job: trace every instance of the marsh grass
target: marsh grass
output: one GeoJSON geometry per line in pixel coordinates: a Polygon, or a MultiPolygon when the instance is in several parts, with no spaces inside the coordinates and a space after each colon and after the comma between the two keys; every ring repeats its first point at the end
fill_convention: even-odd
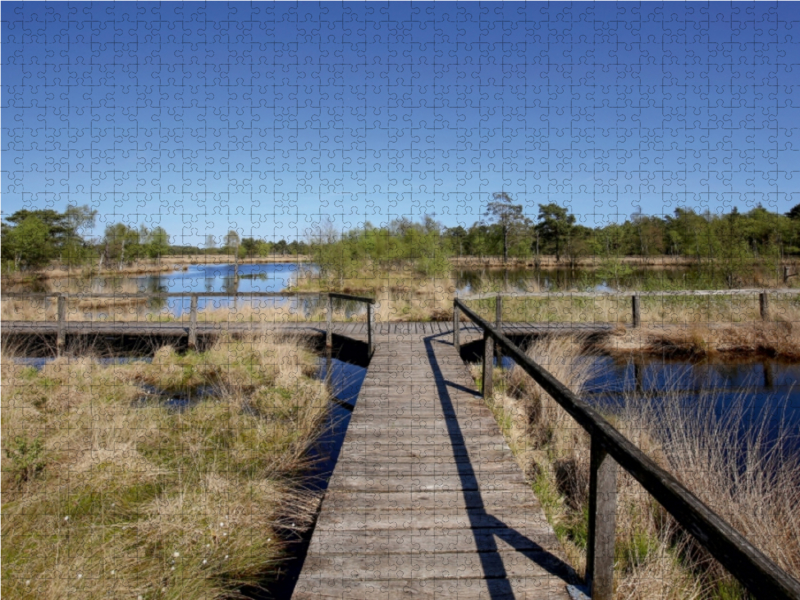
{"type": "MultiPolygon", "coordinates": [[[[602,409],[611,424],[682,483],[791,575],[798,577],[800,565],[800,465],[788,430],[769,432],[770,412],[756,414],[744,394],[727,406],[721,417],[715,409],[720,399],[710,393],[690,401],[679,393],[679,382],[669,382],[659,397],[625,394],[602,409]]],[[[588,527],[589,437],[560,406],[517,366],[497,374],[496,395],[488,401],[565,549],[569,562],[581,573],[585,568],[588,527]]],[[[626,472],[619,470],[615,568],[615,597],[629,599],[746,598],[740,585],[689,536],[626,472]]],[[[561,337],[537,340],[526,350],[531,357],[578,395],[593,375],[593,361],[584,355],[584,340],[561,337]]]]}
{"type": "MultiPolygon", "coordinates": [[[[451,320],[453,297],[455,293],[455,280],[452,276],[430,277],[422,275],[409,265],[399,264],[381,271],[365,264],[359,276],[344,278],[322,278],[318,275],[306,272],[298,276],[295,289],[299,291],[334,291],[342,293],[368,296],[376,299],[375,312],[376,320],[380,322],[403,321],[417,322],[451,320]]],[[[349,319],[359,321],[366,320],[366,315],[362,313],[349,319]]]]}
{"type": "MultiPolygon", "coordinates": [[[[600,295],[593,297],[574,296],[567,292],[551,293],[545,298],[519,298],[507,297],[503,299],[503,320],[509,322],[617,323],[626,324],[632,321],[631,296],[600,295]]],[[[640,301],[642,323],[654,325],[702,323],[727,323],[746,324],[761,321],[759,308],[758,289],[751,294],[727,296],[641,296],[640,301]]],[[[773,294],[770,298],[771,319],[776,322],[800,322],[800,295],[773,294]]],[[[470,306],[484,318],[494,319],[495,298],[468,301],[470,306]]],[[[486,291],[502,293],[503,290],[490,289],[486,291]]]]}
{"type": "Polygon", "coordinates": [[[255,584],[275,573],[282,555],[281,531],[307,528],[320,499],[301,483],[309,462],[308,447],[315,441],[327,412],[329,394],[324,384],[312,377],[317,359],[297,341],[260,337],[244,340],[220,339],[208,352],[180,355],[167,346],[158,351],[152,363],[102,365],[91,357],[57,359],[38,370],[15,363],[5,348],[2,373],[3,519],[2,571],[4,595],[15,598],[117,597],[170,598],[228,598],[242,584],[255,584]],[[202,387],[209,389],[182,412],[166,407],[161,390],[173,394],[196,392],[202,387]]]}
{"type": "Polygon", "coordinates": [[[635,329],[622,328],[598,342],[597,347],[612,355],[637,354],[653,354],[663,356],[703,357],[723,353],[750,354],[763,354],[786,359],[800,359],[800,321],[785,321],[738,323],[690,323],[683,325],[648,325],[635,329]]]}

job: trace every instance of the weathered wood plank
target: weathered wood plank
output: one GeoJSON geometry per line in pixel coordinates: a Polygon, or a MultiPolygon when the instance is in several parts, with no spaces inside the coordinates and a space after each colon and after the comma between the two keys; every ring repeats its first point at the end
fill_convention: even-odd
{"type": "Polygon", "coordinates": [[[366,575],[372,579],[412,578],[416,580],[447,577],[462,579],[485,579],[507,577],[519,577],[542,578],[559,569],[564,570],[563,563],[549,552],[535,550],[505,551],[499,552],[481,551],[473,544],[464,547],[470,551],[403,554],[370,554],[354,553],[350,555],[317,553],[308,557],[302,569],[311,576],[332,579],[337,577],[358,578],[366,575]]]}
{"type": "Polygon", "coordinates": [[[412,578],[379,580],[338,576],[333,578],[306,578],[299,581],[292,600],[308,600],[322,598],[333,598],[353,600],[372,600],[388,598],[456,598],[460,600],[568,600],[569,598],[562,582],[553,577],[479,579],[463,578],[457,579],[444,577],[423,579],[412,578]]]}
{"type": "Polygon", "coordinates": [[[536,550],[540,549],[561,552],[560,544],[548,523],[528,522],[520,527],[506,531],[502,537],[497,537],[498,528],[471,528],[422,529],[416,528],[375,531],[362,528],[354,530],[338,530],[326,531],[324,536],[313,537],[310,547],[310,552],[323,552],[333,554],[349,554],[355,550],[365,553],[404,553],[408,554],[434,552],[450,552],[461,551],[468,546],[485,547],[494,540],[498,549],[536,550]]]}

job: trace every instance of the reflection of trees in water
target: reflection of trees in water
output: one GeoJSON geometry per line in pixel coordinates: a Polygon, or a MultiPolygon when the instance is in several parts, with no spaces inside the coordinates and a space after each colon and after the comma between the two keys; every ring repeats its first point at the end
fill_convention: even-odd
{"type": "Polygon", "coordinates": [[[239,278],[233,276],[232,272],[231,274],[223,277],[222,284],[222,291],[228,294],[233,294],[238,293],[239,287],[239,278]]]}
{"type": "Polygon", "coordinates": [[[169,286],[166,278],[158,275],[151,275],[146,277],[145,277],[140,288],[142,292],[154,294],[161,293],[165,293],[169,292],[169,286]]]}

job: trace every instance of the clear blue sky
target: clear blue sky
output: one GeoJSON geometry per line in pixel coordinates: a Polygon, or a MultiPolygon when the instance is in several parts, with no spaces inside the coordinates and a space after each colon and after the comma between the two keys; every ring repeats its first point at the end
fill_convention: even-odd
{"type": "Polygon", "coordinates": [[[417,219],[432,213],[448,226],[475,222],[493,192],[505,190],[535,218],[539,203],[554,202],[568,206],[586,226],[627,218],[639,205],[646,214],[671,214],[678,205],[713,211],[748,210],[759,203],[781,213],[800,202],[800,6],[796,3],[436,3],[2,3],[2,211],[5,216],[19,209],[93,204],[101,215],[95,234],[114,221],[166,227],[175,243],[202,244],[208,232],[220,237],[229,229],[268,239],[305,237],[321,219],[332,218],[339,228],[384,223],[401,214],[417,219]]]}

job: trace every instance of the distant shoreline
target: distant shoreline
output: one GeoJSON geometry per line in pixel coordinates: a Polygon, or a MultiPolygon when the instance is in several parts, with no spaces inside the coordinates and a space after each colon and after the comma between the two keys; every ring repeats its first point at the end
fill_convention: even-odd
{"type": "MultiPolygon", "coordinates": [[[[637,268],[657,270],[686,268],[709,265],[705,258],[701,263],[694,257],[664,255],[652,256],[625,256],[609,258],[597,256],[586,256],[573,259],[562,258],[558,261],[554,255],[541,255],[537,258],[509,258],[505,264],[501,257],[459,256],[448,259],[453,269],[535,269],[543,270],[574,269],[602,269],[611,259],[621,265],[637,268]]],[[[131,263],[122,267],[98,270],[95,266],[67,267],[59,264],[37,271],[4,274],[1,279],[5,283],[17,283],[74,277],[129,276],[164,273],[185,270],[190,266],[228,264],[234,264],[233,255],[191,255],[162,257],[158,262],[144,260],[131,263]]],[[[313,263],[313,257],[308,255],[287,255],[283,256],[252,257],[239,260],[239,265],[302,263],[313,263]]],[[[796,273],[800,265],[800,257],[782,259],[781,264],[794,267],[796,273]]],[[[724,265],[724,260],[714,260],[714,264],[724,265]]],[[[762,261],[754,260],[752,265],[759,265],[762,261]]]]}
{"type": "MultiPolygon", "coordinates": [[[[185,270],[190,266],[207,265],[234,264],[234,257],[230,255],[188,255],[163,257],[159,262],[147,261],[137,261],[119,268],[112,268],[99,270],[95,267],[84,266],[68,268],[63,265],[55,265],[39,271],[23,272],[2,275],[2,282],[7,283],[21,283],[26,281],[37,280],[61,279],[72,277],[103,277],[126,276],[166,273],[176,271],[185,270]]],[[[310,263],[311,257],[304,255],[288,255],[284,256],[254,257],[239,260],[239,265],[265,264],[310,263]]]]}

